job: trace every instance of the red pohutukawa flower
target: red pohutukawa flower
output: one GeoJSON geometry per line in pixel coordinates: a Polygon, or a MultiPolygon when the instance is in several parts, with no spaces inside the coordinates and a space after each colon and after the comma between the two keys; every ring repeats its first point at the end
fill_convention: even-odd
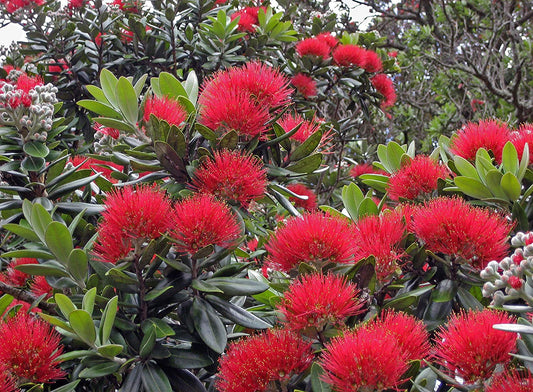
{"type": "Polygon", "coordinates": [[[317,88],[316,83],[310,76],[300,73],[298,73],[291,79],[291,83],[297,90],[300,93],[306,98],[313,97],[311,96],[316,96],[317,92],[317,88]]]}
{"type": "Polygon", "coordinates": [[[317,39],[327,44],[330,48],[331,49],[335,47],[339,42],[337,38],[333,36],[330,32],[325,32],[317,35],[316,38],[317,39]]]}
{"type": "Polygon", "coordinates": [[[286,114],[283,118],[279,120],[279,125],[283,128],[286,133],[290,131],[300,124],[301,125],[297,132],[290,136],[290,139],[303,143],[306,140],[314,133],[320,129],[320,125],[311,121],[306,120],[298,114],[286,114]]]}
{"type": "Polygon", "coordinates": [[[336,64],[347,67],[352,66],[357,66],[361,68],[365,67],[367,59],[367,51],[363,48],[359,46],[350,44],[346,44],[337,46],[333,53],[333,58],[336,64]]]}
{"type": "Polygon", "coordinates": [[[243,339],[230,345],[225,356],[221,356],[217,385],[218,390],[222,392],[263,392],[269,390],[271,383],[280,382],[284,385],[292,376],[303,372],[311,365],[313,358],[313,351],[310,344],[297,335],[285,330],[270,330],[265,333],[260,334],[243,339]]]}
{"type": "Polygon", "coordinates": [[[378,216],[373,215],[364,217],[357,222],[354,229],[355,260],[360,260],[374,255],[375,260],[375,269],[378,280],[383,281],[391,277],[398,269],[405,254],[404,250],[400,248],[400,244],[405,232],[405,226],[402,220],[402,216],[398,213],[390,211],[391,212],[385,212],[378,216]]]}
{"type": "Polygon", "coordinates": [[[57,359],[61,354],[63,349],[60,345],[60,336],[45,322],[25,313],[20,312],[15,316],[0,325],[0,357],[0,361],[5,367],[8,373],[15,378],[24,382],[45,383],[64,377],[65,373],[59,367],[59,363],[57,359]]]}
{"type": "Polygon", "coordinates": [[[44,0],[0,0],[0,3],[5,5],[7,12],[12,13],[13,13],[18,10],[26,7],[31,8],[35,6],[39,6],[44,4],[44,0]]]}
{"type": "Polygon", "coordinates": [[[365,64],[363,68],[368,72],[371,73],[380,72],[384,69],[383,68],[382,62],[380,56],[375,52],[371,50],[366,50],[366,59],[365,64]]]}
{"type": "Polygon", "coordinates": [[[268,266],[276,270],[289,271],[297,267],[302,262],[312,264],[318,269],[330,262],[335,263],[346,263],[353,262],[355,247],[353,239],[352,229],[346,220],[318,213],[313,213],[298,217],[290,218],[283,227],[278,228],[265,246],[269,254],[268,266]]]}
{"type": "Polygon", "coordinates": [[[494,377],[491,382],[490,386],[486,387],[485,390],[487,392],[529,392],[533,391],[533,379],[532,375],[528,372],[519,372],[515,370],[513,371],[503,372],[494,377]]]}
{"type": "Polygon", "coordinates": [[[404,352],[400,346],[396,337],[380,328],[370,329],[363,328],[354,332],[347,332],[341,337],[334,338],[326,345],[326,349],[320,362],[325,372],[323,380],[334,387],[335,392],[372,391],[380,391],[388,389],[394,389],[402,382],[401,378],[408,368],[408,363],[404,352]]]}
{"type": "Polygon", "coordinates": [[[344,325],[344,320],[348,317],[361,313],[364,302],[358,298],[359,290],[352,284],[341,277],[330,275],[315,274],[304,276],[293,282],[285,293],[283,301],[278,305],[278,309],[283,313],[286,326],[292,330],[304,330],[310,328],[314,328],[320,332],[328,324],[339,326],[344,325]]]}
{"type": "Polygon", "coordinates": [[[508,249],[507,238],[512,226],[505,218],[486,209],[471,206],[462,199],[441,197],[432,200],[414,211],[413,215],[412,228],[417,237],[422,240],[430,251],[459,257],[477,269],[483,269],[489,261],[502,259],[507,253],[508,249]]]}
{"type": "Polygon", "coordinates": [[[516,352],[517,334],[493,329],[493,324],[514,323],[515,319],[504,312],[485,309],[480,311],[461,312],[452,316],[447,324],[447,328],[442,328],[437,332],[436,339],[439,343],[436,347],[435,356],[439,364],[443,366],[452,377],[459,376],[468,383],[485,380],[491,377],[497,365],[506,365],[511,359],[509,353],[516,352]]]}
{"type": "Polygon", "coordinates": [[[289,190],[301,196],[306,196],[308,199],[304,200],[293,196],[289,197],[289,200],[294,203],[296,207],[301,207],[308,211],[312,211],[316,210],[318,206],[316,201],[316,197],[315,193],[308,188],[302,184],[291,184],[287,186],[289,190]]]}
{"type": "Polygon", "coordinates": [[[256,31],[256,27],[259,23],[258,14],[261,8],[265,11],[265,7],[247,7],[237,11],[231,15],[231,21],[239,17],[238,26],[238,30],[242,32],[246,32],[253,33],[256,31]]]}
{"type": "Polygon", "coordinates": [[[30,290],[35,296],[39,297],[42,295],[46,295],[45,299],[46,298],[48,298],[52,296],[53,289],[48,282],[44,276],[36,276],[30,286],[30,290]]]}
{"type": "Polygon", "coordinates": [[[98,230],[98,240],[94,246],[94,254],[101,262],[109,262],[114,264],[121,260],[127,258],[134,249],[131,237],[125,236],[121,229],[110,225],[101,225],[98,230]]]}
{"type": "Polygon", "coordinates": [[[512,143],[515,147],[517,151],[520,160],[522,157],[526,142],[528,144],[529,154],[529,164],[533,163],[533,124],[522,124],[517,131],[513,131],[510,135],[510,139],[512,143]]]}
{"type": "Polygon", "coordinates": [[[385,74],[377,74],[370,79],[371,82],[376,91],[382,95],[383,95],[384,99],[381,105],[382,108],[387,108],[393,106],[396,101],[396,94],[392,80],[385,74]]]}
{"type": "Polygon", "coordinates": [[[4,365],[0,363],[0,391],[7,392],[15,392],[16,390],[15,382],[13,378],[9,375],[4,365]]]}
{"type": "Polygon", "coordinates": [[[386,311],[379,317],[367,324],[362,328],[377,329],[383,331],[388,334],[390,334],[396,338],[401,349],[405,353],[405,357],[407,361],[416,360],[420,360],[429,356],[431,348],[429,341],[429,335],[425,327],[423,322],[414,317],[402,312],[386,311]]]}
{"type": "Polygon", "coordinates": [[[105,161],[97,159],[80,156],[75,156],[69,160],[73,166],[77,166],[81,164],[79,170],[87,169],[91,170],[96,173],[101,173],[104,178],[113,183],[117,183],[119,181],[110,175],[114,172],[122,172],[123,167],[113,162],[105,161]]]}
{"type": "Polygon", "coordinates": [[[388,175],[388,173],[382,170],[374,168],[371,164],[367,163],[362,163],[355,165],[350,171],[350,175],[354,178],[356,178],[364,174],[379,174],[388,175]]]}
{"type": "Polygon", "coordinates": [[[455,133],[452,137],[450,147],[451,152],[468,160],[474,160],[478,149],[484,148],[493,152],[496,162],[501,163],[503,146],[510,140],[510,131],[506,123],[495,120],[482,120],[477,123],[469,123],[455,133]]]}
{"type": "Polygon", "coordinates": [[[417,198],[429,195],[437,189],[437,183],[439,178],[449,178],[449,172],[446,166],[440,164],[429,157],[423,155],[419,155],[403,166],[396,172],[391,175],[388,184],[388,191],[389,197],[393,200],[398,200],[402,198],[413,200],[417,198]]]}
{"type": "Polygon", "coordinates": [[[214,159],[207,159],[199,169],[194,173],[193,186],[201,192],[205,192],[227,201],[238,202],[246,208],[251,201],[261,198],[265,192],[267,180],[266,175],[266,171],[261,162],[250,154],[234,151],[223,150],[225,151],[214,153],[214,159]]]}
{"type": "Polygon", "coordinates": [[[158,238],[170,228],[171,222],[169,218],[171,210],[170,199],[167,198],[164,192],[157,188],[148,186],[139,186],[135,187],[125,187],[109,194],[106,199],[105,203],[106,209],[102,214],[103,220],[99,227],[111,226],[117,229],[126,237],[151,239],[158,238]]]}
{"type": "Polygon", "coordinates": [[[150,113],[160,120],[164,120],[170,125],[180,126],[187,118],[187,113],[180,104],[180,103],[167,97],[159,98],[157,97],[147,98],[144,110],[143,121],[148,122],[150,118],[150,113]]]}
{"type": "Polygon", "coordinates": [[[30,279],[30,275],[16,269],[15,267],[20,265],[33,264],[38,264],[37,260],[33,258],[19,258],[11,261],[7,267],[5,273],[6,281],[11,285],[21,287],[25,285],[28,279],[30,279]]]}
{"type": "Polygon", "coordinates": [[[185,199],[175,205],[173,217],[173,224],[170,235],[177,240],[176,249],[181,252],[186,252],[193,254],[205,247],[211,245],[217,245],[223,247],[227,247],[232,246],[241,235],[241,229],[235,217],[232,213],[230,208],[224,203],[215,199],[212,195],[204,194],[199,194],[185,199]]]}
{"type": "Polygon", "coordinates": [[[315,38],[307,38],[297,43],[295,47],[296,51],[299,56],[303,56],[307,55],[320,57],[326,59],[330,57],[330,46],[323,39],[315,38]]]}

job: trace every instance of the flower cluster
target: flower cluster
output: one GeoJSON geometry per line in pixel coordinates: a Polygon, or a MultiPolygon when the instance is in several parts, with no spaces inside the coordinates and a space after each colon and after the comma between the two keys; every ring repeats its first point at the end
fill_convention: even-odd
{"type": "Polygon", "coordinates": [[[2,4],[5,8],[8,13],[12,14],[20,10],[26,9],[26,8],[30,9],[36,6],[44,5],[44,0],[0,0],[0,4],[2,4]]]}
{"type": "Polygon", "coordinates": [[[370,79],[373,86],[379,94],[380,93],[383,97],[383,101],[381,105],[382,108],[387,108],[393,106],[397,98],[393,82],[386,74],[381,73],[374,76],[370,79]]]}
{"type": "Polygon", "coordinates": [[[266,7],[246,7],[242,9],[235,12],[231,15],[231,21],[239,17],[238,24],[238,30],[242,32],[253,33],[256,31],[256,27],[259,23],[258,14],[260,9],[266,12],[266,7]]]}
{"type": "Polygon", "coordinates": [[[365,49],[357,45],[349,44],[344,44],[336,47],[332,55],[333,55],[334,62],[340,66],[347,67],[356,66],[365,69],[366,72],[372,73],[379,72],[383,70],[382,62],[378,54],[374,51],[365,49]]]}
{"type": "Polygon", "coordinates": [[[317,95],[317,86],[315,80],[311,77],[302,73],[298,73],[291,78],[291,83],[296,89],[296,90],[306,98],[312,97],[317,95]]]}
{"type": "Polygon", "coordinates": [[[293,196],[289,196],[289,200],[294,203],[295,206],[303,208],[308,211],[314,211],[318,206],[316,199],[316,194],[311,190],[302,184],[297,183],[295,184],[291,184],[286,187],[297,195],[307,197],[307,199],[304,199],[293,196]]]}
{"type": "MultiPolygon", "coordinates": [[[[38,297],[44,294],[49,298],[52,294],[53,289],[44,276],[33,277],[15,268],[16,267],[22,265],[35,264],[39,264],[37,260],[33,258],[19,258],[11,261],[3,273],[0,273],[0,282],[2,282],[15,287],[25,288],[27,287],[32,294],[38,297]]],[[[24,310],[29,310],[29,304],[23,304],[24,310]]]]}
{"type": "Polygon", "coordinates": [[[301,143],[308,139],[311,135],[320,129],[320,125],[313,121],[306,120],[298,114],[287,114],[279,121],[279,125],[283,128],[285,132],[289,132],[297,126],[300,125],[300,128],[289,138],[301,143]]]}
{"type": "Polygon", "coordinates": [[[154,115],[157,119],[165,121],[170,125],[179,126],[187,119],[187,113],[180,104],[176,101],[166,97],[160,98],[157,97],[147,98],[145,105],[143,119],[146,123],[150,120],[150,115],[154,115]]]}

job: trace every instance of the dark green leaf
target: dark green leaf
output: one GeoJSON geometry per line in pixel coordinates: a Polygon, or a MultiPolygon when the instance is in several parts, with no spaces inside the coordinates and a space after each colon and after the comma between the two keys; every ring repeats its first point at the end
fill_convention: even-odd
{"type": "Polygon", "coordinates": [[[46,227],[45,237],[45,241],[47,246],[54,255],[55,255],[57,260],[63,264],[68,264],[70,255],[73,249],[72,238],[68,229],[65,225],[59,222],[52,222],[46,227]]]}
{"type": "Polygon", "coordinates": [[[150,318],[143,321],[141,325],[142,331],[146,334],[150,329],[154,330],[156,334],[156,338],[160,339],[164,338],[168,336],[174,336],[175,332],[167,323],[160,319],[156,318],[150,318]]]}
{"type": "Polygon", "coordinates": [[[191,349],[187,349],[169,348],[171,355],[168,359],[165,360],[165,364],[173,368],[182,369],[193,369],[205,367],[213,364],[213,360],[208,356],[206,352],[196,351],[192,348],[191,349]]]}
{"type": "Polygon", "coordinates": [[[243,278],[221,277],[217,277],[206,280],[206,282],[217,287],[222,290],[225,294],[230,296],[249,295],[258,294],[263,292],[269,288],[267,284],[260,282],[248,279],[243,278]]]}
{"type": "Polygon", "coordinates": [[[271,328],[273,326],[244,309],[220,298],[213,295],[206,295],[205,298],[221,315],[238,324],[246,328],[263,329],[271,328]]]}
{"type": "Polygon", "coordinates": [[[323,381],[322,376],[326,373],[319,364],[315,362],[311,367],[311,383],[313,392],[331,392],[331,385],[323,381]]]}
{"type": "Polygon", "coordinates": [[[40,157],[36,157],[28,156],[22,160],[21,165],[22,169],[23,169],[28,172],[38,172],[45,168],[45,159],[40,157]]]}
{"type": "Polygon", "coordinates": [[[89,367],[81,371],[79,375],[80,378],[97,378],[105,376],[113,373],[117,371],[120,367],[120,363],[110,362],[106,362],[104,363],[100,363],[91,367],[89,367]]]}
{"type": "Polygon", "coordinates": [[[92,347],[94,344],[96,337],[96,332],[94,324],[90,314],[83,310],[79,309],[70,312],[69,317],[68,316],[70,325],[80,339],[88,345],[92,347]]]}
{"type": "Polygon", "coordinates": [[[117,311],[118,299],[117,295],[109,300],[102,314],[99,330],[99,335],[101,344],[106,344],[108,341],[114,324],[117,311]]]}
{"type": "Polygon", "coordinates": [[[42,142],[35,141],[31,141],[24,144],[23,149],[26,154],[36,158],[44,158],[49,154],[49,150],[47,146],[42,142]]]}
{"type": "Polygon", "coordinates": [[[206,345],[217,353],[221,353],[224,351],[227,341],[227,336],[225,328],[221,320],[216,314],[215,310],[210,305],[200,298],[195,297],[193,301],[191,312],[195,329],[202,340],[206,345]]]}
{"type": "Polygon", "coordinates": [[[141,378],[144,387],[146,391],[155,392],[168,392],[173,390],[168,379],[166,375],[160,367],[151,363],[147,363],[142,370],[141,378]]]}
{"type": "Polygon", "coordinates": [[[318,146],[322,138],[322,131],[320,130],[315,132],[308,138],[290,154],[290,159],[293,163],[312,154],[318,146]]]}
{"type": "Polygon", "coordinates": [[[108,345],[104,345],[97,348],[98,353],[105,357],[112,358],[116,356],[122,352],[124,348],[122,345],[116,344],[106,344],[108,345]]]}
{"type": "Polygon", "coordinates": [[[85,251],[81,249],[73,249],[70,253],[68,259],[67,268],[69,272],[74,279],[79,282],[84,282],[87,276],[88,270],[88,260],[87,255],[85,251]]]}
{"type": "Polygon", "coordinates": [[[152,325],[150,326],[145,333],[141,342],[139,349],[139,354],[141,358],[148,358],[150,355],[155,345],[156,339],[156,332],[152,325]]]}
{"type": "Polygon", "coordinates": [[[297,173],[310,173],[319,168],[322,162],[322,154],[318,153],[306,157],[293,164],[288,166],[286,169],[297,173]]]}

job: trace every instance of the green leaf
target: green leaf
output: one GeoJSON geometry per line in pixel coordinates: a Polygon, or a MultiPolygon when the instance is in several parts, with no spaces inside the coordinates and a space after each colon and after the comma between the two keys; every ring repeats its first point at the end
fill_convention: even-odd
{"type": "MultiPolygon", "coordinates": [[[[66,183],[58,186],[51,190],[49,194],[49,199],[55,199],[71,193],[73,191],[83,187],[94,181],[94,180],[100,176],[100,173],[72,181],[66,183]]],[[[81,204],[86,205],[89,203],[70,203],[73,204],[81,204]]]]}
{"type": "Polygon", "coordinates": [[[9,223],[10,224],[5,224],[4,223],[3,228],[10,231],[19,236],[32,242],[39,242],[39,237],[36,235],[34,231],[26,227],[17,224],[13,224],[9,223]]]}
{"type": "Polygon", "coordinates": [[[49,150],[47,146],[42,142],[35,141],[32,141],[28,142],[23,145],[23,149],[26,154],[36,158],[44,158],[49,154],[49,150]]]}
{"type": "MultiPolygon", "coordinates": [[[[116,88],[118,80],[110,71],[106,69],[102,69],[100,76],[100,83],[105,97],[113,107],[117,108],[116,88]]],[[[93,92],[97,92],[93,88],[93,92]]]]}
{"type": "Polygon", "coordinates": [[[370,215],[378,215],[379,213],[378,207],[375,202],[371,198],[367,197],[365,197],[361,203],[359,207],[359,218],[370,215]]]}
{"type": "Polygon", "coordinates": [[[28,172],[38,172],[45,168],[45,159],[40,157],[27,156],[22,160],[21,165],[22,169],[23,169],[28,172]]]}
{"type": "Polygon", "coordinates": [[[70,313],[77,309],[77,308],[70,299],[65,295],[60,293],[56,293],[54,296],[55,301],[64,317],[68,320],[70,313]]]}
{"type": "Polygon", "coordinates": [[[385,175],[375,174],[364,174],[359,177],[365,185],[367,185],[373,188],[382,193],[386,193],[389,179],[389,177],[385,175]]]}
{"type": "Polygon", "coordinates": [[[493,327],[495,329],[504,331],[530,335],[533,334],[533,326],[524,325],[518,324],[494,324],[493,327]]]}
{"type": "Polygon", "coordinates": [[[352,220],[357,221],[359,217],[359,206],[364,198],[363,192],[361,190],[355,183],[351,183],[348,185],[343,187],[342,192],[342,198],[344,206],[352,219],[352,220]]]}
{"type": "Polygon", "coordinates": [[[431,296],[431,300],[434,302],[447,302],[452,300],[455,296],[457,292],[458,287],[457,282],[449,279],[444,280],[440,281],[436,288],[432,291],[431,296]]]}
{"type": "Polygon", "coordinates": [[[192,304],[191,313],[195,329],[202,340],[208,347],[218,353],[223,353],[227,342],[227,336],[225,328],[221,320],[216,314],[215,310],[206,302],[199,297],[195,297],[192,304]]]}
{"type": "Polygon", "coordinates": [[[322,154],[318,153],[306,157],[293,164],[289,165],[286,169],[296,173],[310,173],[319,168],[321,164],[323,159],[322,154]]]}
{"type": "Polygon", "coordinates": [[[130,124],[134,126],[137,122],[139,109],[138,105],[137,96],[132,84],[129,80],[121,76],[118,81],[117,86],[116,92],[117,102],[119,107],[125,118],[130,124]]]}
{"type": "Polygon", "coordinates": [[[236,148],[237,145],[239,140],[239,136],[237,132],[233,130],[231,130],[224,135],[218,143],[218,146],[222,149],[227,149],[231,150],[235,148],[236,148]]]}
{"type": "Polygon", "coordinates": [[[96,339],[96,332],[94,324],[90,314],[84,310],[78,309],[70,312],[68,317],[70,325],[75,332],[78,337],[89,346],[93,347],[96,339]]]}
{"type": "Polygon", "coordinates": [[[75,391],[76,387],[81,381],[81,380],[77,379],[79,380],[74,381],[55,389],[51,390],[51,392],[70,392],[75,391]]]}
{"type": "Polygon", "coordinates": [[[108,345],[104,345],[97,348],[98,353],[105,357],[112,358],[119,354],[123,351],[124,347],[122,345],[116,344],[106,344],[108,345]]]}
{"type": "Polygon", "coordinates": [[[147,363],[142,371],[141,377],[144,388],[146,391],[155,392],[168,392],[173,390],[167,377],[163,370],[158,366],[151,363],[147,363]]]}
{"type": "Polygon", "coordinates": [[[243,278],[223,277],[217,277],[206,280],[206,282],[217,287],[223,291],[225,295],[233,296],[258,294],[263,292],[270,287],[264,283],[243,278]]]}
{"type": "Polygon", "coordinates": [[[198,83],[198,79],[194,70],[191,70],[188,75],[186,80],[183,84],[183,86],[187,93],[187,95],[190,101],[194,104],[196,103],[198,96],[198,90],[199,92],[198,83]]]}
{"type": "Polygon", "coordinates": [[[271,328],[273,326],[244,309],[220,298],[213,295],[206,295],[205,298],[221,315],[238,324],[246,328],[263,329],[271,328]]]}
{"type": "Polygon", "coordinates": [[[54,264],[51,262],[40,264],[31,264],[19,265],[14,268],[29,275],[44,276],[67,277],[69,276],[60,264],[54,264]]]}
{"type": "Polygon", "coordinates": [[[93,119],[93,120],[105,126],[130,133],[134,133],[135,132],[135,128],[131,125],[130,124],[123,121],[112,118],[106,117],[97,117],[93,119]]]}
{"type": "Polygon", "coordinates": [[[195,129],[207,140],[208,140],[212,141],[217,139],[217,134],[213,131],[207,127],[198,123],[195,124],[195,129]]]}
{"type": "Polygon", "coordinates": [[[479,181],[472,178],[462,176],[458,176],[454,178],[455,185],[465,194],[472,197],[479,199],[483,199],[490,198],[493,196],[489,189],[485,185],[479,181]]]}
{"type": "Polygon", "coordinates": [[[91,85],[87,85],[85,86],[91,95],[97,100],[105,104],[110,104],[110,103],[105,96],[103,90],[96,86],[91,85]]]}
{"type": "Polygon", "coordinates": [[[59,222],[52,222],[47,225],[45,236],[45,242],[47,246],[50,250],[56,257],[58,261],[65,265],[69,263],[69,257],[73,249],[72,238],[70,233],[67,227],[63,224],[59,222]]]}
{"type": "Polygon", "coordinates": [[[124,117],[121,114],[110,106],[104,103],[92,100],[82,100],[77,102],[78,105],[95,113],[103,117],[112,118],[120,120],[124,117]]]}
{"type": "Polygon", "coordinates": [[[213,360],[208,356],[206,352],[193,351],[195,349],[187,349],[169,348],[171,355],[169,358],[165,360],[165,365],[169,366],[173,368],[182,369],[193,369],[202,368],[213,364],[213,360]]]}
{"type": "Polygon", "coordinates": [[[501,179],[500,185],[504,192],[511,201],[516,201],[520,197],[521,191],[521,185],[515,175],[510,172],[506,172],[501,179]]]}
{"type": "Polygon", "coordinates": [[[0,296],[0,315],[3,315],[8,307],[13,302],[14,298],[13,296],[7,294],[3,294],[5,295],[0,296]]]}
{"type": "Polygon", "coordinates": [[[290,154],[290,161],[295,162],[299,160],[312,154],[319,145],[322,138],[322,131],[318,130],[310,136],[299,146],[290,154]]]}
{"type": "Polygon", "coordinates": [[[153,327],[149,327],[146,331],[140,344],[139,350],[139,354],[141,358],[148,358],[152,352],[153,349],[155,345],[156,339],[156,333],[153,327]]]}
{"type": "MultiPolygon", "coordinates": [[[[62,320],[56,317],[48,315],[44,313],[40,312],[38,316],[46,321],[50,324],[58,327],[68,332],[73,333],[74,333],[73,329],[65,322],[62,320]]],[[[71,352],[70,353],[66,353],[61,356],[62,357],[68,356],[71,352]]]]}
{"type": "Polygon", "coordinates": [[[326,373],[319,364],[315,362],[311,367],[311,383],[313,392],[330,392],[332,387],[327,383],[322,380],[322,376],[326,373]]]}
{"type": "Polygon", "coordinates": [[[159,85],[161,93],[165,96],[169,98],[177,100],[178,96],[188,97],[187,92],[179,81],[171,73],[163,72],[159,74],[159,85]]]}
{"type": "Polygon", "coordinates": [[[405,154],[405,150],[397,143],[392,141],[387,144],[387,159],[389,167],[394,171],[397,171],[401,166],[401,157],[405,154]]]}
{"type": "Polygon", "coordinates": [[[51,215],[46,210],[41,204],[37,203],[31,206],[31,220],[26,216],[28,220],[33,228],[35,232],[41,240],[44,243],[45,232],[47,227],[52,221],[51,215]]]}
{"type": "Polygon", "coordinates": [[[191,284],[191,287],[196,290],[198,290],[204,292],[219,293],[223,293],[223,291],[217,287],[204,280],[194,279],[191,284]]]}
{"type": "Polygon", "coordinates": [[[496,197],[504,200],[508,200],[508,197],[500,186],[503,175],[499,170],[493,169],[486,172],[485,177],[485,183],[487,187],[492,193],[496,197]]]}
{"type": "Polygon", "coordinates": [[[505,172],[509,172],[516,176],[518,173],[519,164],[518,155],[515,147],[510,140],[505,145],[502,152],[502,165],[505,172]]]}
{"type": "Polygon", "coordinates": [[[102,314],[99,330],[99,336],[101,344],[107,344],[115,321],[116,313],[117,315],[118,295],[109,300],[102,314]]]}
{"type": "Polygon", "coordinates": [[[161,339],[166,337],[175,335],[175,331],[164,321],[160,319],[156,318],[148,318],[142,322],[141,327],[142,331],[146,334],[151,329],[155,330],[156,338],[161,339]]]}
{"type": "Polygon", "coordinates": [[[79,282],[84,282],[87,276],[88,270],[88,260],[87,255],[85,251],[81,249],[73,249],[70,253],[68,259],[67,268],[69,272],[74,279],[79,282]]]}
{"type": "Polygon", "coordinates": [[[483,310],[484,306],[472,295],[469,291],[462,287],[459,287],[457,291],[457,298],[461,305],[467,310],[483,310]]]}
{"type": "Polygon", "coordinates": [[[93,312],[96,295],[96,291],[97,291],[96,287],[93,287],[93,288],[87,291],[84,296],[82,300],[82,309],[89,313],[91,316],[93,312]]]}
{"type": "Polygon", "coordinates": [[[526,143],[523,150],[522,154],[522,158],[521,158],[519,167],[517,177],[520,182],[522,181],[529,164],[529,155],[530,157],[529,147],[528,143],[526,143]]]}
{"type": "MultiPolygon", "coordinates": [[[[120,363],[108,361],[109,362],[102,363],[86,368],[79,373],[79,378],[99,378],[113,373],[117,371],[120,367],[120,363]]],[[[170,388],[167,392],[171,390],[170,388]]]]}
{"type": "Polygon", "coordinates": [[[454,164],[460,175],[476,179],[476,180],[480,180],[478,173],[475,167],[467,160],[459,156],[455,156],[454,159],[454,164]]]}

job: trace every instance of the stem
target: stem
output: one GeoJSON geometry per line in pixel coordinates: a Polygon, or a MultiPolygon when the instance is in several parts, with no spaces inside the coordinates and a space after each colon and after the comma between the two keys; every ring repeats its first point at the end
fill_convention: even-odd
{"type": "MultiPolygon", "coordinates": [[[[0,282],[0,292],[10,295],[17,299],[30,304],[34,303],[38,297],[34,296],[34,295],[27,292],[23,289],[19,288],[0,282]]],[[[56,309],[56,305],[51,303],[41,301],[37,304],[37,308],[41,309],[52,315],[57,315],[56,309]]]]}
{"type": "Polygon", "coordinates": [[[145,300],[146,292],[146,288],[141,266],[140,265],[140,257],[136,251],[135,257],[133,262],[135,270],[136,275],[139,282],[139,311],[140,323],[148,318],[148,305],[145,300]]]}

